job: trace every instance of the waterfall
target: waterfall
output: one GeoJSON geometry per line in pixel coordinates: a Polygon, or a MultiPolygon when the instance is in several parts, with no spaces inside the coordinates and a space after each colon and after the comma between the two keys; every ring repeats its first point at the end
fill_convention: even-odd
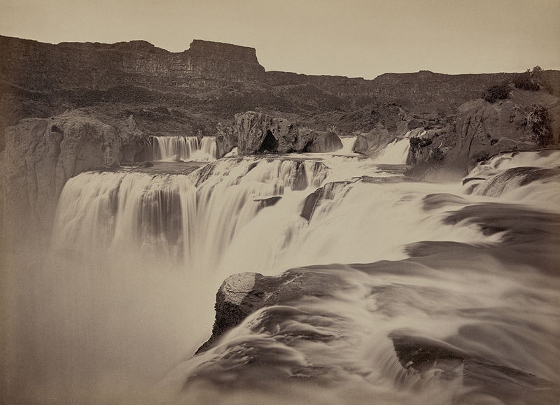
{"type": "Polygon", "coordinates": [[[356,136],[353,137],[341,137],[341,141],[343,146],[340,150],[337,151],[338,154],[347,155],[354,155],[353,148],[356,142],[357,138],[356,136]]]}
{"type": "MultiPolygon", "coordinates": [[[[407,138],[394,141],[376,160],[341,156],[230,157],[214,160],[188,174],[167,173],[151,168],[129,168],[81,173],[68,181],[59,198],[50,253],[43,261],[21,267],[10,282],[23,315],[13,338],[21,347],[12,360],[19,403],[29,403],[45,397],[52,403],[231,403],[383,404],[428,403],[447,405],[460,403],[549,404],[560,399],[559,305],[558,250],[560,228],[558,152],[503,155],[474,170],[462,184],[415,182],[402,175],[403,167],[384,164],[402,164],[409,143],[407,138]],[[226,278],[237,301],[219,301],[215,308],[234,325],[198,355],[193,354],[211,336],[216,293],[226,278]],[[240,303],[254,309],[245,319],[240,303]],[[236,280],[257,280],[261,283],[235,285],[236,280]]],[[[212,151],[212,140],[202,139],[197,149],[212,151]]]]}
{"type": "Polygon", "coordinates": [[[53,235],[53,248],[60,251],[72,248],[80,253],[95,256],[106,250],[121,255],[125,252],[180,261],[189,269],[211,269],[217,265],[235,235],[264,208],[274,199],[282,198],[288,192],[295,192],[318,187],[328,174],[324,165],[316,161],[284,160],[278,159],[264,160],[246,159],[223,159],[193,173],[189,176],[160,174],[117,172],[87,172],[70,179],[64,189],[59,202],[53,235]]]}
{"type": "Polygon", "coordinates": [[[376,163],[381,164],[406,164],[406,162],[410,146],[410,141],[407,137],[400,139],[398,138],[385,147],[375,160],[376,163]]]}
{"type": "Polygon", "coordinates": [[[167,161],[193,161],[206,162],[216,160],[216,148],[215,137],[203,137],[201,138],[193,136],[183,137],[185,136],[152,136],[153,144],[153,159],[167,161]]]}
{"type": "Polygon", "coordinates": [[[193,240],[194,225],[192,217],[184,208],[195,204],[196,198],[194,185],[185,176],[169,175],[160,175],[154,176],[142,173],[108,172],[85,172],[69,180],[62,193],[57,211],[53,236],[53,247],[59,250],[72,248],[81,253],[94,256],[106,251],[113,251],[120,255],[126,252],[166,256],[181,257],[191,250],[188,245],[193,240]]]}

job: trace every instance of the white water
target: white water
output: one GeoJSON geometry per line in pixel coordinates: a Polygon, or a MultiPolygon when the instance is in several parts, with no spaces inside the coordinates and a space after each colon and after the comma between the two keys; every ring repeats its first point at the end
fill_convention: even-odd
{"type": "Polygon", "coordinates": [[[153,159],[164,161],[191,161],[206,162],[216,160],[216,144],[215,137],[205,137],[199,138],[195,136],[184,137],[182,136],[152,136],[153,146],[153,159]]]}
{"type": "Polygon", "coordinates": [[[486,162],[482,162],[468,175],[471,177],[487,176],[499,173],[505,170],[516,167],[538,167],[542,168],[553,167],[560,165],[560,151],[549,150],[551,151],[512,153],[507,153],[494,157],[486,162]]]}
{"type": "Polygon", "coordinates": [[[392,142],[379,154],[375,160],[376,164],[406,164],[406,162],[410,146],[410,141],[407,137],[400,139],[396,139],[392,142]]]}
{"type": "Polygon", "coordinates": [[[346,155],[350,155],[350,156],[355,154],[353,150],[355,144],[357,139],[357,137],[342,137],[341,139],[340,137],[343,146],[340,150],[336,151],[338,155],[339,154],[346,155]]]}
{"type": "MultiPolygon", "coordinates": [[[[508,250],[508,230],[485,234],[470,217],[449,221],[449,216],[469,206],[477,209],[474,216],[497,215],[481,204],[507,202],[504,214],[516,207],[535,208],[518,187],[497,198],[464,194],[460,184],[409,183],[397,172],[382,171],[373,161],[342,157],[281,159],[234,158],[218,160],[188,176],[122,172],[84,173],[68,181],[60,199],[53,238],[53,253],[45,262],[21,271],[27,323],[20,325],[26,351],[16,368],[22,381],[14,397],[33,403],[229,403],[384,404],[546,403],[536,395],[511,399],[499,389],[515,392],[504,378],[487,376],[491,388],[478,391],[467,385],[462,372],[444,364],[418,373],[405,370],[396,360],[389,334],[399,332],[444,341],[479,358],[560,384],[558,276],[544,271],[559,261],[553,231],[547,239],[539,240],[539,233],[508,250]],[[275,276],[290,268],[306,265],[325,265],[318,272],[331,279],[320,288],[321,294],[257,312],[224,337],[214,349],[192,358],[193,351],[210,336],[215,294],[224,277],[239,272],[253,271],[275,276]],[[300,215],[306,198],[320,186],[324,188],[309,221],[300,215]],[[411,245],[424,241],[429,252],[408,260],[411,245]],[[307,332],[332,337],[324,341],[305,338],[307,332]],[[367,263],[364,267],[337,266],[332,263],[367,263]],[[281,197],[273,206],[265,203],[272,197],[281,197]],[[293,315],[274,315],[284,310],[293,315]]],[[[382,157],[382,163],[402,164],[405,142],[399,140],[382,157]]],[[[544,189],[549,198],[558,198],[560,190],[538,181],[531,183],[532,195],[544,189]]],[[[531,215],[518,219],[527,234],[535,225],[531,215]]],[[[543,203],[552,220],[560,209],[543,203]]]]}
{"type": "Polygon", "coordinates": [[[505,200],[519,201],[532,206],[554,210],[560,207],[560,151],[542,151],[540,152],[510,153],[495,157],[473,169],[467,178],[475,178],[466,183],[463,191],[477,195],[495,197],[499,197],[505,200]]]}

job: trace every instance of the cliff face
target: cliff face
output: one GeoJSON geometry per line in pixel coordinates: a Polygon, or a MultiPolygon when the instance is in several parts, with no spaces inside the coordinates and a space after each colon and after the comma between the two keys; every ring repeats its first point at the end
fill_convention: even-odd
{"type": "Polygon", "coordinates": [[[198,40],[193,41],[190,49],[180,53],[172,53],[154,46],[144,41],[111,44],[85,43],[63,43],[56,45],[0,36],[0,50],[3,56],[0,62],[0,76],[7,83],[33,91],[43,92],[64,89],[84,88],[101,90],[120,85],[142,85],[150,87],[190,87],[205,86],[207,80],[248,81],[259,80],[264,73],[264,68],[258,63],[255,50],[250,48],[198,40]]]}
{"type": "Polygon", "coordinates": [[[342,148],[342,143],[339,137],[333,132],[317,131],[304,127],[300,127],[284,118],[276,118],[266,114],[251,111],[235,115],[235,122],[232,127],[221,128],[217,137],[218,156],[222,156],[229,152],[234,146],[238,146],[238,154],[247,155],[263,153],[277,153],[308,152],[317,153],[334,151],[342,148]]]}
{"type": "MultiPolygon", "coordinates": [[[[194,135],[200,130],[206,135],[214,135],[217,122],[230,124],[235,114],[251,110],[284,117],[320,131],[335,125],[339,133],[368,132],[378,125],[374,115],[366,113],[382,105],[398,105],[423,120],[434,114],[444,115],[454,112],[459,105],[476,98],[490,85],[498,83],[513,74],[445,75],[425,71],[405,74],[385,74],[373,80],[335,76],[314,76],[284,72],[266,72],[258,62],[255,49],[236,45],[196,40],[183,52],[173,53],[156,47],[144,41],[123,42],[114,44],[86,43],[63,43],[56,45],[0,36],[0,131],[24,118],[58,115],[67,110],[88,107],[94,114],[108,109],[119,120],[132,114],[139,118],[138,125],[152,135],[179,133],[194,135]],[[158,113],[166,109],[168,114],[158,113]]],[[[549,71],[541,71],[548,92],[557,92],[558,75],[549,71]]],[[[0,135],[0,151],[4,140],[0,135]]]]}
{"type": "Polygon", "coordinates": [[[1,153],[0,166],[0,201],[2,229],[14,239],[39,237],[48,234],[54,215],[58,198],[64,185],[69,178],[87,170],[117,166],[126,158],[125,154],[133,156],[135,150],[140,151],[144,136],[136,129],[132,117],[116,126],[107,124],[94,117],[78,112],[72,112],[47,119],[34,118],[23,120],[19,125],[9,128],[6,132],[6,149],[1,153]]]}

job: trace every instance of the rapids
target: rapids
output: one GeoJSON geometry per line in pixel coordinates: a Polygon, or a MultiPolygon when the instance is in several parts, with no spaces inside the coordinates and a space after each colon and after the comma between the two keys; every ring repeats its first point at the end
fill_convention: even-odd
{"type": "MultiPolygon", "coordinates": [[[[395,141],[374,161],[352,155],[350,138],[340,152],[329,155],[232,157],[215,160],[187,175],[128,171],[82,173],[68,181],[59,200],[50,252],[42,262],[22,268],[15,283],[21,285],[17,303],[21,309],[17,338],[23,338],[11,361],[18,384],[11,395],[16,401],[37,403],[340,404],[551,404],[560,400],[560,279],[557,272],[560,262],[560,184],[557,167],[560,152],[500,156],[475,168],[461,184],[417,182],[404,176],[408,139],[395,141]],[[211,334],[215,293],[228,275],[256,271],[273,281],[285,276],[301,283],[299,295],[259,309],[198,355],[193,354],[211,334]],[[532,172],[515,172],[520,165],[532,172]]],[[[190,160],[194,155],[165,146],[158,141],[159,159],[190,160]]],[[[181,147],[195,140],[183,138],[181,147]]]]}

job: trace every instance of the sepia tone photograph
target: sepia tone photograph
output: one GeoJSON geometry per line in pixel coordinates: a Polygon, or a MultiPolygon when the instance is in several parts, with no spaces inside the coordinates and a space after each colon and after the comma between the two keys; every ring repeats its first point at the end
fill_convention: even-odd
{"type": "Polygon", "coordinates": [[[0,0],[0,405],[560,405],[560,3],[556,0],[243,0],[235,2],[220,0],[0,0]]]}

